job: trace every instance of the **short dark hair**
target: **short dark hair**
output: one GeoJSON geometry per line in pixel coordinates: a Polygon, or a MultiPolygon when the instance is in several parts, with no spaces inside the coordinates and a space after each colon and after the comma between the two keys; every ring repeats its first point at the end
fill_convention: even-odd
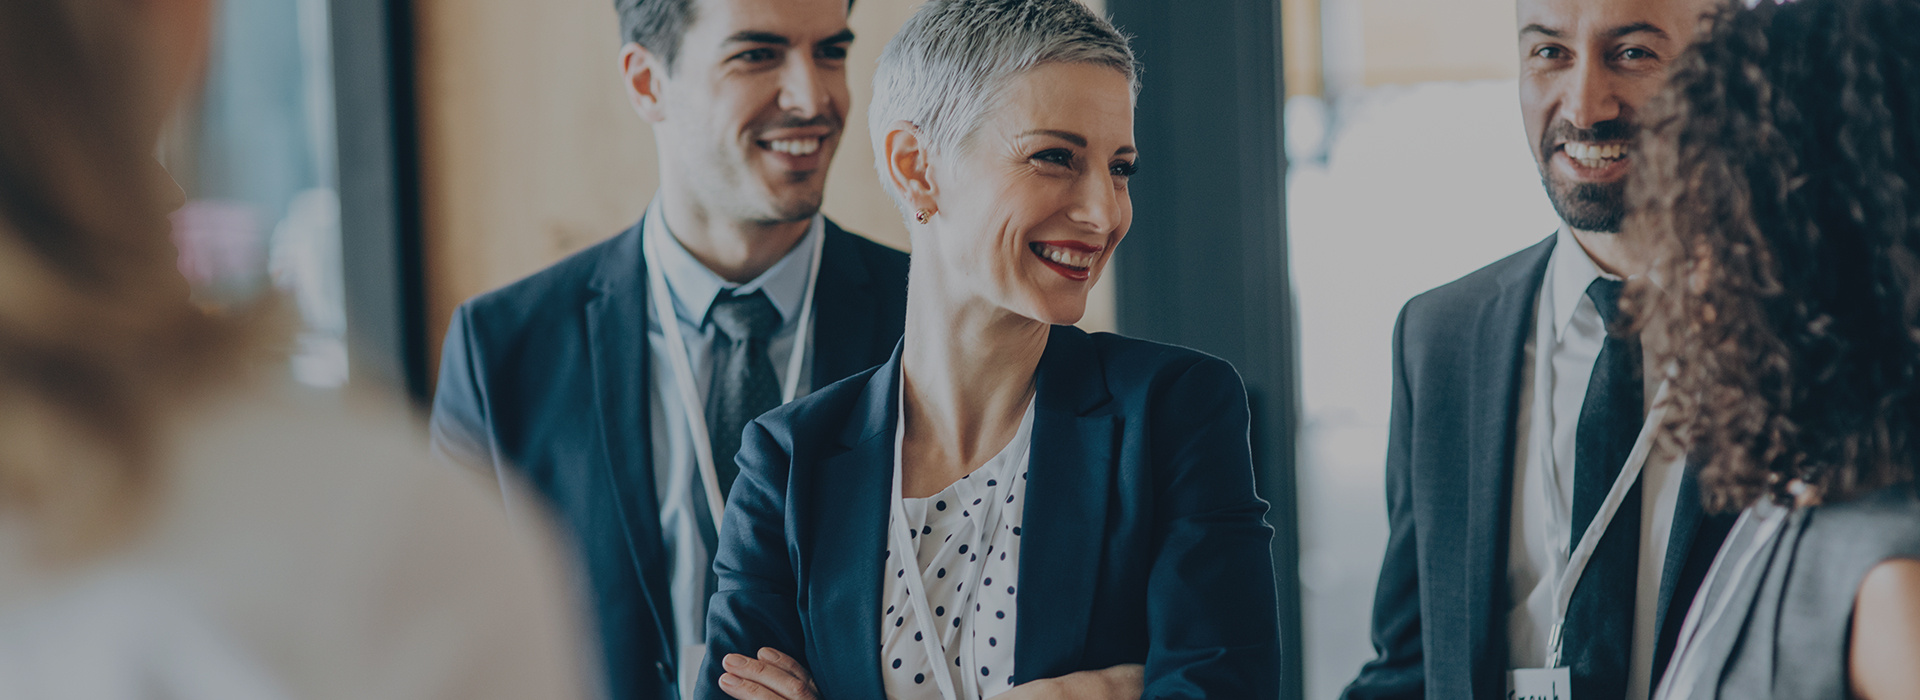
{"type": "Polygon", "coordinates": [[[1639,300],[1673,348],[1649,367],[1672,362],[1672,427],[1708,457],[1699,475],[1703,495],[1715,509],[1739,509],[1762,498],[1789,500],[1794,480],[1819,489],[1832,502],[1920,476],[1920,87],[1920,5],[1909,0],[1764,0],[1751,10],[1733,2],[1716,16],[1712,31],[1682,58],[1641,133],[1629,186],[1632,228],[1659,246],[1664,290],[1642,282],[1639,300]]]}
{"type": "Polygon", "coordinates": [[[693,20],[695,0],[613,0],[619,18],[622,40],[626,43],[639,44],[662,59],[670,72],[673,67],[682,37],[693,20]]]}
{"type": "MultiPolygon", "coordinates": [[[[694,20],[696,0],[613,0],[618,17],[623,42],[638,44],[660,57],[669,72],[673,69],[684,33],[694,20]]],[[[848,9],[852,8],[853,0],[848,0],[848,9]]]]}

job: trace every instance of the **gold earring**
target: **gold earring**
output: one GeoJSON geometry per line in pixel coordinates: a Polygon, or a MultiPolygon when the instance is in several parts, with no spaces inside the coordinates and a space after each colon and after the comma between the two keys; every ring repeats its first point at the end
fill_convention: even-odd
{"type": "Polygon", "coordinates": [[[914,217],[916,222],[923,225],[928,223],[931,212],[925,209],[920,209],[915,212],[914,217]]]}

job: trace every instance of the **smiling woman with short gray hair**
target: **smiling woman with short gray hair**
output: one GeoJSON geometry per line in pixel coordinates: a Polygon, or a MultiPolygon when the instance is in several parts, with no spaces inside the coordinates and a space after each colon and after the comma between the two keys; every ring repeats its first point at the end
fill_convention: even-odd
{"type": "Polygon", "coordinates": [[[1230,364],[1195,351],[1077,329],[1089,292],[1130,227],[1137,71],[1125,36],[1073,0],[936,0],[924,4],[883,52],[869,115],[881,178],[907,218],[913,246],[905,339],[888,362],[758,418],[745,432],[720,540],[700,698],[957,700],[1057,698],[1273,698],[1279,693],[1277,609],[1265,505],[1254,493],[1245,389],[1230,364]]]}

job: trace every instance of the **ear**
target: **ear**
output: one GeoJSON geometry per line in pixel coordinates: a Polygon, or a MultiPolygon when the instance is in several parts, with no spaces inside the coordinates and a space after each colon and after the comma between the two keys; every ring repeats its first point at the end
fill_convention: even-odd
{"type": "Polygon", "coordinates": [[[620,57],[623,80],[629,100],[637,114],[647,121],[657,123],[664,120],[665,114],[661,104],[666,74],[666,67],[660,57],[637,43],[627,43],[621,48],[620,57]]]}
{"type": "Polygon", "coordinates": [[[930,146],[923,132],[916,126],[906,120],[896,120],[887,129],[882,139],[881,157],[887,178],[909,208],[937,211],[938,189],[934,181],[930,160],[930,146]]]}

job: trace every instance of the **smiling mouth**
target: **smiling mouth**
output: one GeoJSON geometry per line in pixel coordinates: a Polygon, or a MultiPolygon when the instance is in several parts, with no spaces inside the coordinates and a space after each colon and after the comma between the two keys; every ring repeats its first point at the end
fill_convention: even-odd
{"type": "Polygon", "coordinates": [[[791,156],[804,156],[811,155],[819,151],[824,141],[824,137],[811,137],[813,138],[781,139],[755,142],[762,147],[775,152],[791,156]]]}
{"type": "Polygon", "coordinates": [[[1088,279],[1092,265],[1098,260],[1100,248],[1077,242],[1062,241],[1064,242],[1034,242],[1029,244],[1030,250],[1045,264],[1057,272],[1070,279],[1080,281],[1088,279]]]}
{"type": "Polygon", "coordinates": [[[1627,144],[1623,142],[1610,142],[1604,143],[1572,141],[1561,144],[1560,148],[1567,156],[1582,167],[1595,170],[1605,168],[1625,159],[1629,153],[1627,144]]]}

